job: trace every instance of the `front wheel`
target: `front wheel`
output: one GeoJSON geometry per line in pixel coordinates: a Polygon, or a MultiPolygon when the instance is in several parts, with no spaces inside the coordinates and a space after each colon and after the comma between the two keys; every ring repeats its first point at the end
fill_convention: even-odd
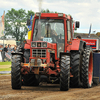
{"type": "Polygon", "coordinates": [[[13,55],[12,60],[11,73],[11,81],[12,89],[21,89],[21,55],[13,55]]]}
{"type": "Polygon", "coordinates": [[[61,60],[61,64],[60,68],[61,66],[60,77],[60,89],[61,91],[65,91],[69,90],[70,78],[70,57],[65,55],[66,56],[62,56],[61,60]]]}

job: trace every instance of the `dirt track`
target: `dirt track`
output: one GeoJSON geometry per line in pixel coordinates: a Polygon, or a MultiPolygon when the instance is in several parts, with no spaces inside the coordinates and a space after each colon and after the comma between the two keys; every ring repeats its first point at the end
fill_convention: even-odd
{"type": "Polygon", "coordinates": [[[78,88],[70,88],[70,90],[68,91],[60,91],[59,89],[59,85],[53,84],[43,84],[38,87],[30,87],[22,86],[22,89],[20,90],[13,90],[11,87],[11,80],[10,75],[1,75],[0,78],[0,100],[100,100],[100,85],[98,86],[93,87],[88,89],[78,88]]]}

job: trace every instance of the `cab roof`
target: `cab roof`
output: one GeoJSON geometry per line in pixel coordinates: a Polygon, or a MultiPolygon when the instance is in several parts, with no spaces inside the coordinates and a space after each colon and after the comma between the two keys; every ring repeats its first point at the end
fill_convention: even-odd
{"type": "MultiPolygon", "coordinates": [[[[64,18],[71,19],[72,17],[63,13],[41,13],[41,18],[42,17],[45,18],[49,17],[56,18],[60,18],[58,17],[64,18]]],[[[35,16],[35,17],[39,17],[39,15],[40,13],[36,13],[35,16]]]]}

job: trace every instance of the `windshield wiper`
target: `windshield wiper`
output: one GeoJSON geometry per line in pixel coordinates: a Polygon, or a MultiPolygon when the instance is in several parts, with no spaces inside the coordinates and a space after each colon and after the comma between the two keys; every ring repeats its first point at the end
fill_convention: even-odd
{"type": "Polygon", "coordinates": [[[38,28],[34,29],[36,30],[35,38],[36,37],[38,32],[38,28]]]}

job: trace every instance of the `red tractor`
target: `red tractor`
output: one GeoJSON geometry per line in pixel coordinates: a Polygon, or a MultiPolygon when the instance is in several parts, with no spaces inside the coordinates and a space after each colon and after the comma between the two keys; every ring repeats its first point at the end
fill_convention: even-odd
{"type": "MultiPolygon", "coordinates": [[[[12,89],[21,89],[22,84],[23,85],[28,86],[38,86],[41,81],[45,81],[49,83],[60,83],[60,90],[65,91],[69,90],[69,87],[79,87],[81,86],[85,88],[88,88],[92,86],[93,65],[93,59],[92,52],[91,48],[86,46],[86,42],[78,40],[74,40],[73,37],[73,19],[71,16],[61,13],[36,13],[34,17],[32,27],[31,40],[24,41],[24,43],[17,48],[16,52],[12,54],[12,64],[11,77],[12,89]]],[[[76,28],[79,28],[79,21],[75,23],[76,28]]],[[[28,20],[27,22],[28,26],[30,24],[30,20],[28,20]]]]}

